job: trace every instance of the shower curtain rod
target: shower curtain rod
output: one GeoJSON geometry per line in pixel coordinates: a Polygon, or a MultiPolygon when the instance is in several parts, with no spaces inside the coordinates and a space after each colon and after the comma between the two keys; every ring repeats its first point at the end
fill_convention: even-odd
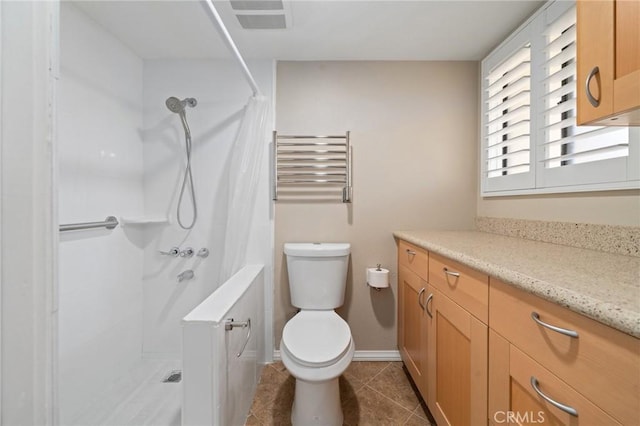
{"type": "Polygon", "coordinates": [[[254,96],[260,95],[261,93],[258,86],[244,60],[225,26],[212,1],[213,0],[206,0],[205,2],[212,16],[211,17],[216,28],[219,32],[228,48],[236,59],[240,66],[247,81],[251,87],[254,96]]]}

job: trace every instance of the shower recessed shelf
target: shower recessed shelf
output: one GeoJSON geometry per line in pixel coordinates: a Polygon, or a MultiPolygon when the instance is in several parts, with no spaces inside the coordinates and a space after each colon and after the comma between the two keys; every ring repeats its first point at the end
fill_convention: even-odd
{"type": "Polygon", "coordinates": [[[153,225],[169,225],[169,218],[165,217],[150,217],[142,216],[140,217],[121,217],[120,222],[122,226],[130,226],[153,225]]]}

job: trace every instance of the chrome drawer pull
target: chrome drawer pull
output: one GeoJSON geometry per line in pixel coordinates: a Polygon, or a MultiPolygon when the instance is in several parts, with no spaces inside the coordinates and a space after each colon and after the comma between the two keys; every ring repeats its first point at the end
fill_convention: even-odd
{"type": "Polygon", "coordinates": [[[451,271],[449,271],[447,267],[444,267],[443,270],[445,274],[452,276],[457,278],[460,277],[460,273],[451,271]]]}
{"type": "Polygon", "coordinates": [[[578,417],[578,411],[572,407],[558,402],[554,400],[546,395],[539,389],[538,384],[538,380],[532,375],[530,382],[532,387],[537,394],[545,400],[557,408],[575,417],[578,417]]]}
{"type": "Polygon", "coordinates": [[[429,302],[433,300],[434,295],[432,292],[428,297],[425,304],[425,310],[427,314],[428,314],[430,318],[433,318],[432,312],[428,309],[429,306],[429,302]]]}
{"type": "Polygon", "coordinates": [[[594,108],[598,107],[600,103],[600,99],[595,99],[591,93],[589,85],[591,80],[595,75],[599,73],[599,66],[595,66],[589,73],[586,79],[585,86],[585,90],[587,98],[590,103],[594,108]]]}
{"type": "Polygon", "coordinates": [[[406,249],[406,253],[409,255],[416,255],[416,252],[409,249],[406,249]]]}
{"type": "Polygon", "coordinates": [[[562,328],[543,322],[540,318],[539,314],[535,311],[531,313],[531,318],[538,324],[544,327],[561,334],[574,338],[578,338],[578,332],[568,329],[562,328]]]}
{"type": "Polygon", "coordinates": [[[427,289],[423,288],[419,291],[418,296],[418,303],[420,307],[424,310],[425,310],[425,306],[421,303],[421,299],[422,295],[425,291],[427,289]]]}

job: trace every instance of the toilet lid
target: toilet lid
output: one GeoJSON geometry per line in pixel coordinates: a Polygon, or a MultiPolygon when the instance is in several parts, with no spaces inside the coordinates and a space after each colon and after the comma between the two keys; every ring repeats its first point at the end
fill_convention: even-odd
{"type": "Polygon", "coordinates": [[[286,323],[283,332],[282,343],[290,355],[303,365],[322,366],[329,365],[346,353],[351,341],[351,334],[348,324],[338,315],[333,311],[301,311],[286,323]]]}

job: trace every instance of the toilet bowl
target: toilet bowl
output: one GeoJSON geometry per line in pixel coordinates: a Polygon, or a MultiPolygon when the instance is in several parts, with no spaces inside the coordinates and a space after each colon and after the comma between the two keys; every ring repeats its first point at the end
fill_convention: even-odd
{"type": "Polygon", "coordinates": [[[281,343],[281,357],[286,369],[297,379],[291,417],[293,425],[343,425],[343,414],[341,409],[339,387],[339,378],[352,361],[355,347],[348,324],[333,311],[301,311],[288,322],[285,326],[281,343]]]}
{"type": "Polygon", "coordinates": [[[283,364],[296,380],[291,420],[294,426],[312,426],[316,425],[339,426],[343,424],[343,415],[340,402],[339,377],[351,363],[355,349],[349,325],[333,310],[343,304],[350,249],[350,245],[345,243],[333,244],[306,243],[296,244],[287,243],[284,248],[287,259],[288,273],[292,304],[301,310],[284,326],[280,349],[283,364]]]}

